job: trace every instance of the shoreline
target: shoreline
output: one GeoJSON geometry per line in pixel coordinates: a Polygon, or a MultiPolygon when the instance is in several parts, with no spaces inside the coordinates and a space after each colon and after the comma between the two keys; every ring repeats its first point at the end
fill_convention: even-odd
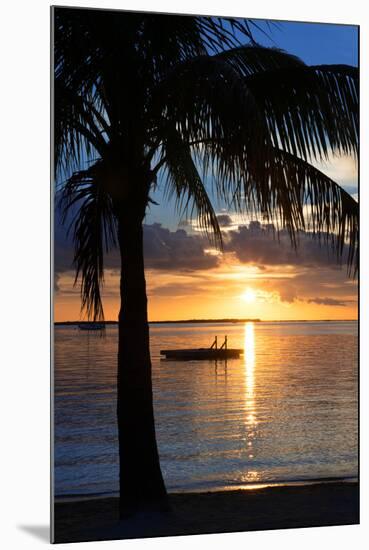
{"type": "Polygon", "coordinates": [[[55,502],[54,508],[55,528],[54,541],[58,543],[139,538],[196,534],[233,532],[318,526],[349,525],[359,523],[359,482],[350,481],[320,482],[320,483],[297,485],[289,485],[247,489],[233,489],[220,491],[181,493],[169,493],[171,513],[145,512],[122,521],[118,517],[118,497],[102,497],[55,502]]]}
{"type": "MultiPolygon", "coordinates": [[[[314,485],[337,484],[335,483],[351,484],[349,483],[358,484],[358,476],[349,476],[347,477],[326,477],[307,479],[276,480],[255,482],[251,482],[243,484],[239,484],[222,486],[204,487],[185,489],[181,489],[177,488],[172,490],[167,490],[170,495],[176,494],[180,495],[185,494],[221,493],[226,492],[244,491],[266,489],[278,487],[302,487],[314,485]]],[[[54,499],[55,503],[75,502],[106,499],[109,498],[119,498],[119,492],[104,492],[102,493],[90,493],[82,494],[78,493],[74,494],[73,493],[58,495],[54,495],[54,499]]]]}

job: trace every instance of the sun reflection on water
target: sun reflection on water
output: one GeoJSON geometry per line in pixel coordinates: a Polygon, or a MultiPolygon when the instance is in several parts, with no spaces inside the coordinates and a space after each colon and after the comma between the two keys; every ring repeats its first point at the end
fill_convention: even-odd
{"type": "Polygon", "coordinates": [[[254,426],[257,424],[255,412],[255,396],[254,394],[255,378],[254,372],[255,368],[255,348],[254,327],[254,323],[245,323],[244,348],[245,376],[246,387],[245,396],[245,404],[247,425],[254,426]]]}
{"type": "MultiPolygon", "coordinates": [[[[254,457],[254,441],[256,434],[257,420],[255,398],[255,344],[254,323],[249,322],[245,324],[244,333],[244,352],[245,374],[245,420],[247,443],[247,456],[251,461],[254,457]]],[[[258,471],[250,470],[244,475],[244,481],[249,482],[256,482],[259,478],[258,471]]]]}

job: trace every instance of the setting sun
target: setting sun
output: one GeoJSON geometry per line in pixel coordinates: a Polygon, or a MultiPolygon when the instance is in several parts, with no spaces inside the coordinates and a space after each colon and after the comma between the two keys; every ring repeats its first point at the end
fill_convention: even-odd
{"type": "Polygon", "coordinates": [[[241,295],[242,300],[243,300],[247,303],[253,303],[256,301],[257,295],[256,297],[256,292],[252,289],[251,288],[247,288],[245,292],[241,295]]]}

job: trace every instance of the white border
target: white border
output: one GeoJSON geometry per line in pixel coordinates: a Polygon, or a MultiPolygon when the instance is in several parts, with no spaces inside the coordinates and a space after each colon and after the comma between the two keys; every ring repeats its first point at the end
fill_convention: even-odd
{"type": "MultiPolygon", "coordinates": [[[[2,482],[0,495],[1,541],[4,548],[36,548],[43,542],[18,526],[47,526],[49,519],[49,246],[49,3],[45,0],[19,0],[2,5],[1,13],[1,115],[2,153],[0,198],[1,248],[1,342],[1,466],[2,482]]],[[[352,0],[348,3],[340,3],[335,0],[310,0],[304,3],[291,0],[246,2],[239,0],[174,0],[78,1],[68,0],[65,4],[78,6],[244,16],[251,17],[361,24],[361,106],[362,124],[361,147],[362,260],[361,275],[361,401],[362,525],[332,528],[314,528],[294,530],[145,540],[123,541],[128,548],[172,548],[174,540],[178,549],[193,546],[210,546],[215,549],[230,545],[234,548],[252,547],[265,548],[275,547],[308,549],[332,546],[336,549],[362,548],[369,533],[368,508],[368,394],[369,383],[367,334],[368,288],[368,266],[365,252],[368,221],[364,205],[368,205],[368,153],[369,88],[368,83],[369,21],[362,0],[352,0]]],[[[89,543],[89,548],[95,548],[123,544],[118,542],[89,543]]]]}

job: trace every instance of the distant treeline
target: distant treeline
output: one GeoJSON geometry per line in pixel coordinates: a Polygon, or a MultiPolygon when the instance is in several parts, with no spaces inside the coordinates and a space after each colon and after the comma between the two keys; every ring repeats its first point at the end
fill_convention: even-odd
{"type": "MultiPolygon", "coordinates": [[[[192,323],[235,323],[256,322],[260,322],[260,319],[238,319],[226,318],[224,319],[202,319],[176,320],[154,321],[150,321],[149,324],[169,324],[192,323]]],[[[67,321],[63,322],[55,322],[54,325],[87,325],[92,323],[86,321],[67,321]]],[[[104,322],[105,325],[115,325],[119,322],[109,320],[104,322]]]]}

